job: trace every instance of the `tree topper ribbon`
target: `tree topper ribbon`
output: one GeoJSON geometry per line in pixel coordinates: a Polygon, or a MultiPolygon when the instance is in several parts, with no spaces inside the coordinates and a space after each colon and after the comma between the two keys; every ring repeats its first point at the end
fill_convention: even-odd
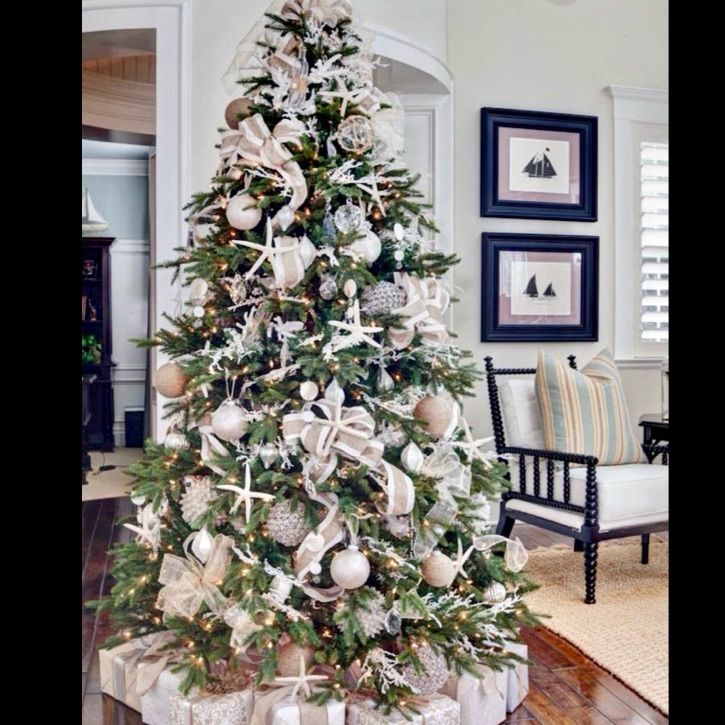
{"type": "Polygon", "coordinates": [[[218,588],[222,583],[230,565],[231,558],[230,551],[234,544],[233,538],[218,533],[212,541],[210,553],[204,565],[188,554],[188,546],[192,537],[188,537],[184,544],[185,558],[166,553],[160,569],[159,581],[163,586],[157,596],[156,606],[164,612],[165,616],[180,616],[191,618],[197,613],[202,603],[206,603],[210,610],[220,616],[228,605],[228,601],[218,588]]]}

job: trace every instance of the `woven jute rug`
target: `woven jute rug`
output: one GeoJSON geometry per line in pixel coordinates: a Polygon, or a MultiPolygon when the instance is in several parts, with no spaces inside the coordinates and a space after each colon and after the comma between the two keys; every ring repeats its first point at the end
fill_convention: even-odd
{"type": "Polygon", "coordinates": [[[562,546],[531,550],[526,572],[541,588],[525,597],[530,609],[537,613],[552,615],[541,622],[544,626],[561,636],[664,713],[668,712],[668,544],[651,538],[649,565],[640,565],[640,547],[638,543],[600,543],[599,547],[596,604],[584,605],[584,571],[583,554],[562,546]]]}

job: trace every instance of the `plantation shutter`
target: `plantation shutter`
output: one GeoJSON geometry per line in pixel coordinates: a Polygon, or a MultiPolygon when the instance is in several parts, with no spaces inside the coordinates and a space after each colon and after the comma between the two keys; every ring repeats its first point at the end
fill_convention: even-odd
{"type": "Polygon", "coordinates": [[[667,343],[669,326],[668,209],[668,185],[669,175],[667,143],[642,142],[640,146],[641,192],[641,227],[640,232],[641,254],[641,286],[640,341],[647,343],[667,343]]]}

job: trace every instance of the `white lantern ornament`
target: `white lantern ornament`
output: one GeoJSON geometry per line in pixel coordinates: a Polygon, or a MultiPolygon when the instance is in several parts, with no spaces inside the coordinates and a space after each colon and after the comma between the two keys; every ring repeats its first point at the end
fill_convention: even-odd
{"type": "Polygon", "coordinates": [[[257,200],[253,197],[247,194],[240,194],[231,198],[228,203],[226,209],[226,216],[229,223],[232,227],[241,230],[250,230],[256,227],[262,219],[262,210],[256,206],[257,200]]]}
{"type": "Polygon", "coordinates": [[[238,440],[246,432],[248,425],[248,421],[244,410],[232,400],[226,400],[217,409],[212,416],[211,424],[214,434],[224,440],[229,442],[238,440]]]}

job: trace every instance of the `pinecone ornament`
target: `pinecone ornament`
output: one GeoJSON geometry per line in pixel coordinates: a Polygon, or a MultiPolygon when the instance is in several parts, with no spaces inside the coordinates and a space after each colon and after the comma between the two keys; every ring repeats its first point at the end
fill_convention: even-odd
{"type": "Polygon", "coordinates": [[[303,505],[298,502],[293,512],[289,499],[275,504],[271,509],[267,521],[267,525],[270,537],[279,543],[286,546],[298,546],[310,532],[311,528],[305,519],[305,510],[303,505]]]}
{"type": "Polygon", "coordinates": [[[390,282],[382,281],[372,285],[365,287],[362,293],[362,298],[361,311],[369,315],[386,314],[404,306],[406,304],[407,296],[405,290],[390,282]]]}
{"type": "Polygon", "coordinates": [[[449,676],[449,672],[445,657],[430,645],[419,646],[415,654],[424,668],[424,672],[417,671],[412,664],[406,665],[402,671],[403,676],[408,684],[422,695],[428,695],[438,692],[445,684],[449,676]]]}
{"type": "Polygon", "coordinates": [[[185,521],[191,525],[200,517],[206,514],[212,501],[218,497],[218,493],[213,488],[211,480],[207,477],[189,477],[185,478],[186,488],[180,499],[180,503],[182,510],[182,516],[185,521]]]}

